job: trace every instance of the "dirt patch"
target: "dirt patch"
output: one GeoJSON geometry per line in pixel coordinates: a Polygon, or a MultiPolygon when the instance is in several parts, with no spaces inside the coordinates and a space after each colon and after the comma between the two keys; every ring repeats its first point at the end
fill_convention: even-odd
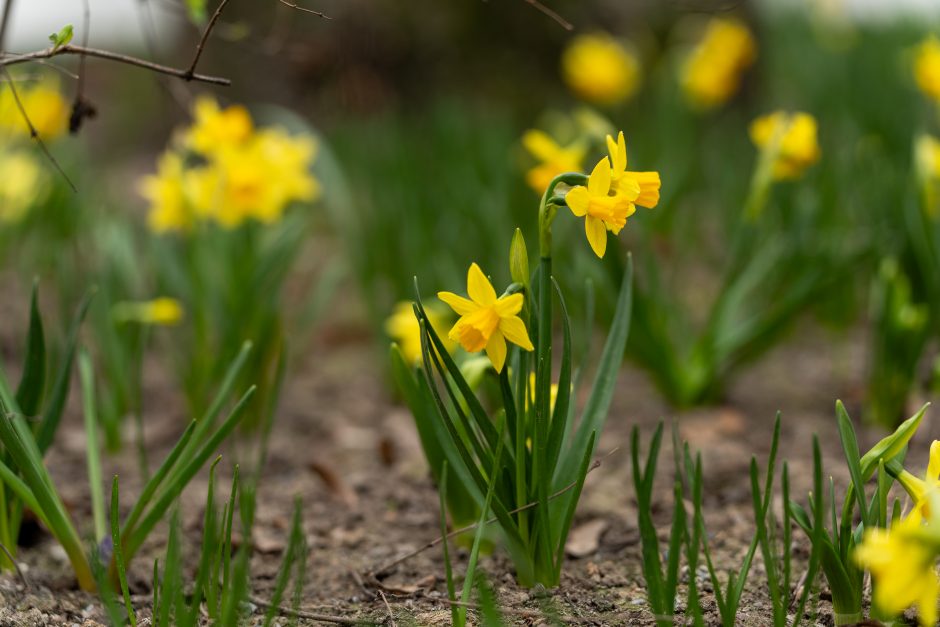
{"type": "MultiPolygon", "coordinates": [[[[359,340],[330,346],[322,339],[297,364],[286,388],[258,498],[252,592],[258,602],[268,598],[287,538],[294,496],[304,502],[304,528],[310,548],[304,612],[399,624],[448,625],[450,618],[444,595],[442,556],[439,549],[426,550],[401,564],[383,581],[385,600],[360,576],[434,539],[438,533],[438,504],[408,412],[394,402],[371,346],[359,340]]],[[[544,610],[587,625],[651,624],[640,568],[640,547],[627,450],[629,430],[638,423],[647,439],[658,419],[678,420],[682,435],[703,453],[706,487],[705,508],[713,555],[720,569],[739,566],[753,533],[747,466],[752,455],[765,460],[776,410],[783,411],[781,455],[789,460],[794,495],[806,494],[811,480],[811,437],[820,434],[827,472],[843,485],[846,479],[833,416],[834,399],[843,398],[854,417],[859,415],[863,371],[863,339],[858,335],[836,341],[810,328],[749,371],[735,384],[725,405],[678,414],[660,401],[642,373],[624,368],[599,451],[604,463],[589,476],[574,526],[583,537],[579,558],[569,559],[557,591],[528,591],[515,585],[511,564],[500,551],[482,559],[482,566],[508,616],[516,624],[541,624],[544,610]]],[[[26,591],[13,574],[0,575],[0,625],[89,625],[106,622],[96,598],[76,590],[62,551],[43,533],[18,555],[32,586],[26,591]]],[[[47,463],[76,519],[87,526],[91,520],[80,417],[69,414],[47,463]]],[[[147,382],[149,405],[146,436],[151,459],[161,459],[185,424],[182,406],[173,401],[172,386],[158,367],[147,382]]],[[[130,586],[142,616],[148,616],[153,559],[163,554],[166,529],[160,527],[129,568],[130,586]]],[[[770,608],[757,558],[743,599],[739,625],[763,625],[769,622],[770,608]]],[[[205,477],[197,478],[181,498],[181,516],[190,546],[197,543],[204,509],[205,477]]],[[[105,476],[121,474],[123,502],[129,504],[141,488],[136,455],[129,449],[106,459],[105,476]]],[[[665,539],[670,521],[671,450],[665,446],[656,492],[662,497],[653,515],[665,539]]],[[[940,428],[927,422],[911,446],[911,463],[926,462],[927,447],[940,428]]],[[[682,576],[698,578],[710,624],[719,620],[707,575],[703,569],[682,576]]],[[[230,476],[230,463],[250,452],[249,439],[228,445],[220,477],[230,476]]],[[[797,529],[795,579],[803,572],[808,547],[797,529]]],[[[817,607],[821,624],[831,623],[824,591],[817,607]]],[[[860,429],[862,447],[880,438],[878,430],[860,429]]],[[[467,551],[458,548],[458,572],[462,571],[467,551]]],[[[321,624],[306,617],[301,624],[321,624]]],[[[260,622],[261,604],[253,617],[260,622]]]]}

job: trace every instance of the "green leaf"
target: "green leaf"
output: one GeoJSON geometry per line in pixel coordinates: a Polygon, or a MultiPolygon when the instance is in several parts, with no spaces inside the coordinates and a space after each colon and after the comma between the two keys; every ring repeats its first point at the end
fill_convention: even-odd
{"type": "MultiPolygon", "coordinates": [[[[863,522],[867,525],[867,509],[864,488],[864,482],[860,465],[860,453],[854,428],[842,402],[837,400],[836,405],[837,422],[842,446],[852,481],[852,485],[863,522]]],[[[845,511],[842,516],[845,517],[845,511]]]]}
{"type": "Polygon", "coordinates": [[[890,435],[882,439],[869,450],[860,460],[860,468],[862,477],[866,482],[878,467],[878,463],[881,458],[887,462],[902,452],[917,430],[930,404],[926,403],[915,415],[905,421],[890,435]]]}
{"type": "Polygon", "coordinates": [[[27,337],[27,344],[22,376],[16,394],[16,400],[21,412],[26,416],[31,417],[37,415],[40,409],[44,390],[46,371],[46,357],[43,325],[38,306],[38,289],[34,283],[31,300],[30,321],[27,337]]]}
{"type": "Polygon", "coordinates": [[[54,49],[58,49],[70,43],[73,37],[73,26],[70,24],[66,25],[56,33],[49,34],[49,39],[52,44],[54,49]]]}
{"type": "Polygon", "coordinates": [[[186,9],[189,17],[192,22],[198,25],[204,23],[207,18],[207,0],[185,0],[186,9]]]}
{"type": "Polygon", "coordinates": [[[131,627],[136,627],[137,623],[136,616],[131,602],[126,573],[126,567],[122,553],[119,518],[119,476],[114,474],[112,486],[110,514],[111,536],[113,551],[113,559],[116,566],[121,590],[127,614],[131,627]]]}

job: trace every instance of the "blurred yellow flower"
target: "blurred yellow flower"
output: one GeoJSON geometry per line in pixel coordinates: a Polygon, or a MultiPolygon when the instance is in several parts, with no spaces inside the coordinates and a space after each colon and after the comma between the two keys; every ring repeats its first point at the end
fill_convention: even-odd
{"type": "Polygon", "coordinates": [[[926,95],[935,101],[940,102],[940,41],[935,35],[931,35],[919,45],[915,53],[914,66],[914,78],[919,89],[926,95]]]}
{"type": "Polygon", "coordinates": [[[934,517],[940,517],[940,511],[932,511],[931,506],[935,496],[940,496],[940,445],[940,441],[935,440],[931,443],[928,466],[923,480],[918,478],[906,470],[903,470],[897,480],[909,495],[915,504],[908,518],[918,523],[929,520],[934,517]]]}
{"type": "MultiPolygon", "coordinates": [[[[396,304],[392,314],[385,322],[385,331],[389,337],[397,343],[406,361],[410,363],[417,363],[422,361],[421,334],[421,328],[415,315],[412,302],[403,301],[396,304]]],[[[448,316],[438,307],[428,304],[423,308],[434,330],[441,339],[447,351],[452,353],[456,346],[445,333],[448,316]]]]}
{"type": "Polygon", "coordinates": [[[161,297],[148,301],[127,301],[116,303],[112,309],[112,314],[115,319],[121,322],[132,322],[149,325],[174,326],[182,321],[184,314],[182,306],[175,298],[161,297]]]}
{"type": "MultiPolygon", "coordinates": [[[[34,128],[42,140],[50,140],[59,137],[67,130],[70,108],[59,91],[57,82],[50,79],[35,83],[21,81],[16,83],[16,92],[34,128]]],[[[29,138],[30,134],[29,129],[17,105],[13,92],[8,85],[1,85],[0,90],[0,136],[8,136],[29,138]]]]}
{"type": "MultiPolygon", "coordinates": [[[[531,371],[529,378],[529,398],[526,399],[525,406],[527,409],[530,404],[535,402],[536,394],[536,374],[531,371]]],[[[558,391],[558,384],[553,383],[550,387],[550,411],[553,411],[556,403],[558,391]]]]}
{"type": "Polygon", "coordinates": [[[204,162],[188,165],[180,151],[172,148],[159,159],[157,175],[146,177],[142,182],[141,193],[150,202],[149,225],[156,232],[189,230],[198,220],[210,220],[226,228],[236,228],[249,219],[269,224],[278,221],[292,202],[311,202],[320,196],[320,184],[309,171],[316,154],[316,144],[311,137],[289,134],[282,128],[256,129],[243,107],[231,107],[221,111],[213,101],[202,98],[195,107],[196,123],[183,134],[183,145],[203,157],[204,162]]]}
{"type": "Polygon", "coordinates": [[[529,130],[523,135],[522,140],[523,145],[530,154],[541,162],[529,170],[526,175],[526,180],[529,186],[539,194],[543,194],[555,176],[567,172],[580,172],[586,149],[582,142],[576,142],[566,147],[562,147],[551,137],[546,133],[540,130],[529,130]]]}
{"type": "Polygon", "coordinates": [[[918,619],[921,625],[932,626],[937,623],[937,603],[940,586],[935,569],[936,553],[932,545],[936,543],[936,539],[929,540],[926,536],[926,528],[916,519],[910,516],[889,529],[871,528],[866,531],[862,542],[855,550],[854,557],[858,563],[870,571],[874,584],[874,604],[882,611],[896,616],[912,605],[917,605],[918,619]]]}
{"type": "Polygon", "coordinates": [[[23,218],[29,209],[43,197],[45,193],[44,185],[47,181],[41,164],[27,152],[10,150],[6,151],[0,150],[0,210],[0,223],[10,223],[17,222],[23,218]]]}
{"type": "Polygon", "coordinates": [[[693,106],[704,109],[714,108],[727,102],[738,90],[743,72],[752,65],[756,57],[756,44],[748,28],[739,20],[731,18],[712,18],[709,23],[702,38],[686,59],[681,69],[680,82],[686,97],[693,106]]]}
{"type": "Polygon", "coordinates": [[[612,172],[610,163],[605,156],[596,165],[589,178],[587,186],[575,186],[566,194],[566,203],[576,217],[585,217],[586,236],[593,250],[598,257],[603,257],[606,249],[608,229],[616,235],[625,225],[628,217],[635,212],[635,203],[641,192],[640,184],[635,180],[621,175],[616,190],[612,186],[612,172]]]}
{"type": "Polygon", "coordinates": [[[193,215],[188,205],[184,191],[184,172],[182,157],[174,152],[167,152],[159,157],[157,164],[157,173],[143,178],[140,183],[139,190],[142,196],[150,202],[150,210],[148,214],[148,224],[153,231],[160,233],[171,231],[182,231],[190,229],[193,224],[193,215]]]}
{"type": "Polygon", "coordinates": [[[915,141],[914,155],[917,174],[922,190],[925,210],[930,217],[935,218],[940,214],[940,207],[938,201],[938,187],[940,187],[940,141],[930,135],[922,134],[915,141]]]}
{"type": "Polygon", "coordinates": [[[776,151],[773,166],[773,177],[778,180],[795,178],[801,175],[804,170],[820,158],[820,150],[817,138],[817,124],[814,116],[801,112],[789,113],[779,111],[757,118],[750,126],[750,138],[759,149],[776,151]]]}
{"type": "Polygon", "coordinates": [[[634,204],[653,209],[658,203],[660,198],[661,181],[659,172],[637,172],[627,171],[627,162],[626,144],[622,130],[615,141],[612,136],[607,135],[606,139],[612,165],[611,176],[611,187],[619,193],[629,197],[633,190],[638,186],[640,190],[634,204]]]}
{"type": "Polygon", "coordinates": [[[579,97],[594,104],[607,105],[617,104],[627,100],[633,95],[639,86],[641,69],[638,59],[628,48],[606,33],[597,33],[576,36],[563,52],[561,62],[562,76],[569,88],[579,97]]]}
{"type": "Polygon", "coordinates": [[[253,123],[250,115],[245,107],[236,105],[221,109],[215,100],[207,96],[200,96],[195,103],[193,111],[194,123],[184,134],[184,144],[199,153],[206,154],[222,151],[247,141],[253,133],[253,123]]]}
{"type": "Polygon", "coordinates": [[[523,294],[517,293],[498,297],[492,285],[477,264],[473,263],[469,268],[467,280],[468,299],[451,292],[439,292],[438,297],[452,308],[460,317],[449,333],[449,337],[469,352],[478,352],[484,349],[497,372],[502,372],[507,352],[506,339],[528,351],[534,350],[524,323],[518,315],[524,304],[523,294]]]}

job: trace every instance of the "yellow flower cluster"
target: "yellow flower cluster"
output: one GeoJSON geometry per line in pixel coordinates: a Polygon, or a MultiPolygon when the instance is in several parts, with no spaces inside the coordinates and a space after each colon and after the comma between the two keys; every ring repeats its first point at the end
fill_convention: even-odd
{"type": "Polygon", "coordinates": [[[881,611],[895,616],[914,604],[918,610],[918,620],[922,626],[935,625],[938,617],[937,604],[940,586],[936,571],[936,562],[940,547],[940,461],[940,441],[934,441],[931,446],[928,468],[923,480],[904,470],[897,479],[913,500],[914,507],[910,514],[889,529],[868,529],[854,555],[856,561],[870,571],[875,585],[873,602],[881,611]]]}
{"type": "Polygon", "coordinates": [[[779,111],[757,118],[750,126],[750,137],[754,144],[762,150],[774,150],[776,154],[773,163],[773,178],[780,180],[797,178],[808,167],[816,162],[820,157],[820,150],[817,137],[817,122],[812,115],[802,112],[789,113],[779,111]]]}
{"type": "Polygon", "coordinates": [[[593,169],[586,186],[574,186],[566,195],[567,205],[575,216],[585,218],[585,229],[587,238],[592,249],[599,258],[605,255],[608,231],[618,234],[626,224],[627,218],[635,212],[637,204],[651,209],[659,202],[661,182],[659,172],[635,172],[627,170],[626,144],[621,131],[616,141],[610,136],[606,137],[611,160],[606,157],[602,158],[593,169]]]}
{"type": "MultiPolygon", "coordinates": [[[[64,134],[67,129],[70,112],[69,106],[59,91],[57,83],[50,79],[37,82],[20,81],[16,83],[16,93],[33,126],[42,140],[54,139],[64,134]]],[[[12,89],[7,85],[1,85],[0,90],[0,140],[28,139],[30,135],[29,128],[19,109],[12,89]]]]}
{"type": "Polygon", "coordinates": [[[682,66],[680,80],[682,88],[688,100],[693,106],[703,109],[709,109],[720,106],[729,100],[738,90],[744,71],[752,65],[756,59],[757,49],[754,39],[747,27],[741,22],[732,18],[713,18],[709,23],[702,38],[689,55],[682,66]]]}
{"type": "Polygon", "coordinates": [[[292,202],[313,202],[320,195],[320,184],[309,171],[317,150],[314,140],[306,136],[292,136],[280,127],[256,129],[247,110],[237,105],[222,110],[213,99],[202,97],[195,104],[193,125],[182,133],[180,140],[158,159],[156,174],[144,178],[140,187],[142,195],[150,202],[148,223],[155,232],[186,231],[201,221],[210,221],[227,228],[236,228],[250,219],[269,224],[278,221],[292,202]]]}
{"type": "Polygon", "coordinates": [[[930,36],[917,47],[914,62],[914,78],[919,89],[926,95],[935,101],[940,102],[940,40],[935,36],[930,36]]]}
{"type": "MultiPolygon", "coordinates": [[[[30,139],[30,132],[17,104],[13,91],[7,83],[0,84],[0,174],[0,223],[13,223],[22,220],[30,208],[45,197],[49,179],[35,151],[28,151],[25,147],[30,139]]],[[[16,83],[16,92],[40,138],[47,141],[59,137],[66,131],[70,108],[59,91],[57,83],[51,80],[37,81],[21,81],[16,83]]]]}
{"type": "Polygon", "coordinates": [[[606,33],[597,33],[576,36],[563,52],[561,62],[562,76],[569,88],[580,98],[588,102],[601,105],[612,105],[626,101],[634,94],[639,84],[641,71],[638,59],[628,48],[606,33]]]}

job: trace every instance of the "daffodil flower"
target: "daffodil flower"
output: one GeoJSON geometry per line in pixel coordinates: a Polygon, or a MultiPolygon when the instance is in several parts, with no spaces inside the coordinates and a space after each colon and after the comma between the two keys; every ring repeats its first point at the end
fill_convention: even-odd
{"type": "Polygon", "coordinates": [[[178,300],[167,297],[161,297],[149,301],[123,302],[116,303],[112,309],[112,314],[116,320],[123,322],[133,322],[146,325],[173,326],[179,324],[184,316],[184,309],[178,300]]]}
{"type": "Polygon", "coordinates": [[[640,191],[634,203],[643,207],[652,208],[658,204],[660,197],[661,180],[658,172],[635,172],[627,170],[627,161],[626,144],[622,130],[615,141],[611,135],[607,135],[606,139],[612,165],[611,176],[611,186],[618,192],[629,196],[637,184],[640,191]]]}
{"type": "Polygon", "coordinates": [[[730,99],[737,91],[744,71],[755,62],[756,55],[756,44],[748,28],[741,22],[735,19],[713,18],[709,23],[704,35],[683,64],[680,80],[682,88],[688,101],[695,107],[701,109],[710,109],[721,105],[730,99]]]}
{"type": "Polygon", "coordinates": [[[634,179],[622,177],[617,189],[612,189],[612,172],[610,163],[605,156],[597,164],[590,175],[587,186],[575,186],[566,194],[566,203],[576,217],[585,217],[585,229],[587,238],[593,250],[598,257],[603,257],[606,250],[607,239],[606,230],[618,234],[625,225],[628,217],[635,212],[635,203],[641,192],[641,185],[634,179]]]}
{"type": "Polygon", "coordinates": [[[897,479],[914,502],[914,508],[908,517],[916,522],[932,521],[934,517],[940,518],[940,511],[933,511],[931,505],[934,495],[940,496],[940,448],[940,441],[935,440],[931,445],[928,466],[923,480],[904,469],[897,479]]]}
{"type": "Polygon", "coordinates": [[[532,129],[526,132],[522,138],[522,144],[531,155],[540,162],[526,173],[527,184],[536,192],[541,195],[549,185],[554,177],[565,172],[577,172],[581,171],[586,149],[584,145],[579,142],[563,147],[544,131],[532,129]]]}
{"type": "MultiPolygon", "coordinates": [[[[422,360],[421,327],[414,313],[412,302],[403,301],[396,305],[392,314],[385,323],[385,331],[399,346],[403,356],[408,363],[417,363],[422,360]]],[[[425,307],[425,313],[435,331],[441,335],[445,326],[447,316],[437,308],[429,305],[425,307]]],[[[452,352],[454,348],[453,343],[446,336],[442,340],[448,352],[452,352]]]]}
{"type": "Polygon", "coordinates": [[[919,44],[914,61],[914,78],[919,89],[926,95],[936,101],[940,102],[940,41],[934,34],[919,44]]]}
{"type": "Polygon", "coordinates": [[[797,178],[807,168],[820,158],[820,150],[817,138],[817,122],[812,115],[803,112],[787,113],[780,110],[754,120],[750,128],[750,135],[753,143],[762,150],[770,149],[775,144],[776,153],[773,165],[773,178],[780,180],[797,178]]]}
{"type": "Polygon", "coordinates": [[[626,101],[637,91],[640,82],[641,72],[640,62],[633,52],[607,33],[595,33],[576,36],[564,51],[562,57],[562,76],[569,88],[579,97],[589,102],[602,105],[612,105],[626,101]]]}
{"type": "Polygon", "coordinates": [[[518,293],[497,297],[495,290],[478,265],[474,262],[468,270],[467,289],[469,299],[450,292],[438,292],[438,298],[448,304],[460,317],[449,333],[449,337],[469,352],[485,351],[497,372],[501,372],[505,362],[507,352],[506,339],[528,351],[534,350],[523,321],[517,314],[521,311],[524,302],[523,295],[518,293]]]}
{"type": "Polygon", "coordinates": [[[912,605],[917,605],[919,624],[926,626],[935,625],[937,620],[937,603],[940,585],[935,569],[936,555],[934,543],[928,536],[927,528],[923,526],[918,518],[912,515],[893,526],[890,530],[875,528],[866,530],[862,543],[855,549],[854,558],[858,563],[869,570],[874,581],[873,603],[882,611],[896,616],[912,605]]]}

